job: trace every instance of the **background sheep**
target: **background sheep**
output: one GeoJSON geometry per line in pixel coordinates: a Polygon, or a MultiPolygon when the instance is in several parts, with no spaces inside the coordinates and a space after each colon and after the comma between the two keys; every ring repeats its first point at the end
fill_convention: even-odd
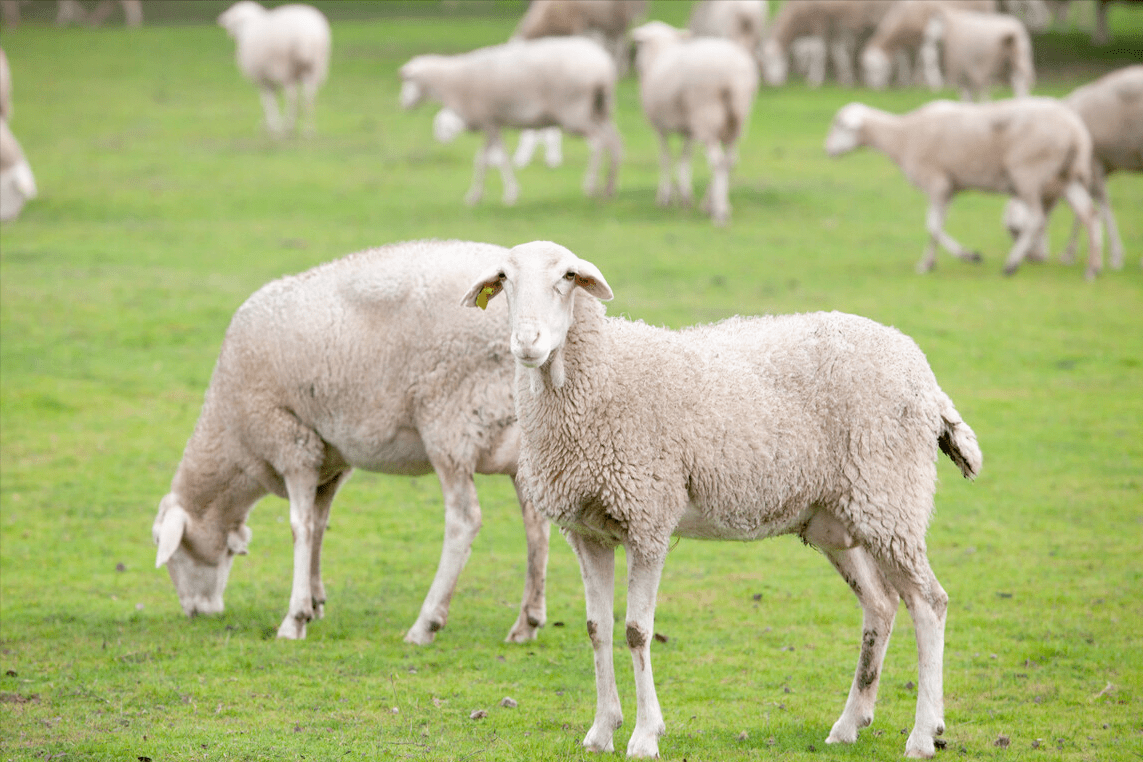
{"type": "MultiPolygon", "coordinates": [[[[989,89],[993,81],[1002,81],[1006,74],[1016,97],[1027,96],[1034,84],[1035,76],[1031,43],[1027,29],[1018,19],[1011,15],[985,13],[942,7],[929,19],[921,56],[930,62],[938,56],[938,47],[943,70],[949,84],[960,89],[963,101],[988,99],[989,89]]],[[[936,91],[942,84],[930,74],[937,67],[926,62],[930,87],[936,91]]]]}
{"type": "Polygon", "coordinates": [[[692,140],[705,146],[712,177],[701,205],[717,225],[725,224],[730,217],[729,175],[736,161],[737,144],[749,118],[758,79],[754,62],[746,50],[730,40],[719,38],[684,39],[690,34],[660,22],[650,22],[633,30],[633,38],[638,48],[636,62],[639,72],[641,101],[644,113],[657,132],[660,148],[660,177],[656,200],[661,205],[669,204],[672,196],[672,162],[668,139],[670,133],[680,133],[684,142],[678,162],[675,187],[682,203],[690,205],[692,198],[690,156],[692,140]]]}
{"type": "Polygon", "coordinates": [[[743,46],[756,61],[760,63],[761,46],[768,14],[768,3],[764,0],[701,0],[694,5],[688,24],[688,29],[697,37],[709,36],[727,38],[743,46]]]}
{"type": "Polygon", "coordinates": [[[622,146],[613,118],[617,75],[614,62],[598,44],[581,37],[553,37],[492,46],[458,55],[419,55],[400,68],[402,82],[401,105],[410,110],[428,97],[447,106],[437,116],[434,126],[437,139],[448,142],[465,129],[485,132],[485,144],[477,151],[472,184],[464,200],[471,205],[482,199],[485,171],[489,164],[499,167],[504,185],[503,203],[510,205],[516,202],[519,190],[500,136],[501,128],[536,128],[556,126],[574,134],[585,136],[592,149],[584,184],[585,193],[595,194],[602,151],[608,150],[610,162],[605,194],[613,196],[622,146]]]}
{"type": "MultiPolygon", "coordinates": [[[[786,0],[777,13],[762,48],[762,71],[768,84],[776,86],[785,83],[788,72],[788,59],[794,39],[809,36],[819,38],[829,47],[839,83],[850,85],[855,81],[853,60],[858,42],[873,30],[891,6],[891,0],[786,0]]],[[[824,80],[825,70],[824,46],[816,45],[809,50],[821,52],[821,57],[810,63],[807,81],[812,87],[820,86],[824,80]]]]}
{"type": "Polygon", "coordinates": [[[950,200],[961,190],[972,189],[1009,194],[1022,200],[1029,209],[1029,226],[1012,247],[1003,270],[1007,275],[1015,272],[1046,224],[1044,208],[1063,195],[1087,226],[1092,253],[1086,275],[1091,280],[1099,272],[1101,256],[1099,231],[1087,187],[1091,174],[1091,138],[1077,114],[1052,98],[1024,98],[981,104],[935,101],[900,116],[858,103],[848,104],[837,112],[825,142],[826,153],[835,157],[866,145],[880,151],[896,163],[909,181],[929,197],[926,225],[930,238],[924,255],[917,268],[920,273],[933,269],[938,242],[952,254],[966,261],[980,261],[980,254],[965,249],[943,229],[950,200]]]}
{"type": "Polygon", "coordinates": [[[37,195],[37,189],[32,171],[20,145],[8,124],[12,114],[12,84],[10,67],[4,51],[0,48],[0,221],[12,221],[18,216],[26,202],[37,195]]]}
{"type": "Polygon", "coordinates": [[[551,36],[564,36],[575,35],[592,37],[611,55],[620,74],[625,74],[629,66],[627,32],[632,23],[646,13],[647,0],[534,0],[516,27],[511,38],[527,40],[551,36]]]}
{"type": "Polygon", "coordinates": [[[614,548],[624,545],[628,567],[626,638],[634,662],[637,720],[626,750],[629,757],[656,757],[665,726],[655,691],[650,658],[657,590],[672,535],[703,539],[747,540],[792,533],[820,549],[848,583],[864,608],[862,647],[848,701],[826,742],[852,742],[872,718],[882,663],[900,597],[914,620],[919,659],[916,723],[906,743],[907,757],[933,757],[934,737],[944,732],[942,683],[943,637],[948,598],[926,561],[925,534],[933,507],[938,447],[971,479],[980,471],[982,458],[975,435],[940,388],[917,344],[897,331],[860,317],[838,313],[740,318],[678,332],[605,316],[601,303],[613,295],[598,268],[555,243],[535,242],[513,248],[467,290],[465,305],[505,292],[510,313],[512,353],[517,360],[516,401],[521,431],[520,482],[540,512],[561,526],[580,563],[585,588],[587,628],[594,650],[597,693],[596,719],[582,743],[593,751],[612,751],[614,731],[622,721],[612,658],[614,548]]]}
{"type": "Polygon", "coordinates": [[[285,5],[267,10],[252,0],[240,0],[218,17],[218,22],[237,43],[237,61],[242,74],[259,88],[268,131],[277,137],[293,130],[298,119],[300,100],[305,133],[314,133],[314,107],[317,91],[328,76],[331,36],[328,20],[322,13],[311,6],[296,4],[285,5]],[[277,104],[277,91],[284,91],[285,123],[280,116],[277,104]]]}
{"type": "MultiPolygon", "coordinates": [[[[931,17],[943,6],[988,13],[996,10],[996,0],[901,0],[894,3],[881,20],[863,49],[860,57],[863,77],[866,85],[876,89],[884,89],[889,83],[893,63],[896,59],[902,85],[912,84],[911,71],[923,45],[925,30],[931,17]]],[[[928,82],[941,82],[939,69],[935,74],[931,72],[926,75],[928,82]]]]}
{"type": "MultiPolygon", "coordinates": [[[[290,521],[294,536],[294,575],[288,612],[278,631],[279,638],[305,638],[307,622],[322,615],[326,596],[320,570],[321,545],[334,495],[354,468],[401,474],[437,473],[445,498],[445,533],[440,565],[416,622],[404,637],[410,643],[428,643],[446,623],[450,599],[482,520],[472,473],[516,474],[518,436],[512,394],[506,311],[498,306],[476,317],[462,314],[457,301],[469,282],[504,252],[497,246],[456,241],[421,241],[367,250],[263,286],[238,309],[226,334],[199,419],[153,525],[158,565],[166,563],[186,614],[221,612],[222,595],[234,555],[244,553],[251,534],[244,521],[256,500],[271,492],[290,501],[290,521]]],[[[547,526],[527,501],[521,501],[528,544],[528,574],[518,620],[507,635],[510,641],[532,640],[545,619],[544,577],[547,560],[547,526]]]]}
{"type": "MultiPolygon", "coordinates": [[[[1111,207],[1107,187],[1107,175],[1118,170],[1143,172],[1143,64],[1117,70],[1075,90],[1061,101],[1078,113],[1092,137],[1093,148],[1092,197],[1096,201],[1101,220],[1107,231],[1111,265],[1116,268],[1123,267],[1124,247],[1111,207]]],[[[1006,226],[1015,238],[1030,224],[1028,210],[1019,199],[1012,199],[1006,208],[1004,217],[1006,226]]],[[[1069,263],[1074,261],[1081,219],[1077,215],[1061,260],[1069,263]]],[[[1041,260],[1049,255],[1046,226],[1038,239],[1034,253],[1041,260]]]]}

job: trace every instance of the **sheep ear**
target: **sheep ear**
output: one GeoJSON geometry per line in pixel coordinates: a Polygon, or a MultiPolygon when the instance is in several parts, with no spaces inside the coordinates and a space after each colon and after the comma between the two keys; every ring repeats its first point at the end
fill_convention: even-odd
{"type": "Polygon", "coordinates": [[[461,300],[461,306],[486,308],[489,299],[493,298],[502,291],[502,286],[505,275],[500,269],[478,280],[468,291],[461,300]]]}
{"type": "Polygon", "coordinates": [[[610,301],[613,297],[613,292],[601,273],[596,266],[585,260],[580,259],[572,269],[575,274],[575,284],[591,295],[602,301],[610,301]]]}
{"type": "Polygon", "coordinates": [[[178,548],[184,535],[189,516],[181,506],[173,505],[165,512],[161,521],[153,532],[158,548],[156,559],[156,569],[168,562],[178,548]]]}
{"type": "Polygon", "coordinates": [[[244,524],[235,530],[232,530],[228,533],[227,540],[228,549],[235,555],[247,555],[249,542],[252,535],[252,530],[244,524]]]}

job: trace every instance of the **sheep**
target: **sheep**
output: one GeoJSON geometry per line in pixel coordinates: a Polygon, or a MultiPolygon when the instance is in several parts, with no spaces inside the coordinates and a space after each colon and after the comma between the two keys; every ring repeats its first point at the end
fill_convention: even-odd
{"type": "Polygon", "coordinates": [[[687,27],[697,37],[707,36],[722,37],[733,40],[743,46],[755,60],[760,62],[760,48],[765,25],[768,14],[768,3],[764,0],[702,0],[694,5],[687,27]]]}
{"type": "Polygon", "coordinates": [[[0,221],[8,222],[17,218],[26,202],[36,197],[37,189],[32,171],[20,145],[8,125],[8,120],[0,116],[0,221]]]}
{"type": "MultiPolygon", "coordinates": [[[[996,12],[996,0],[902,0],[893,5],[881,20],[863,49],[860,58],[864,82],[869,88],[884,89],[889,83],[891,68],[891,58],[895,57],[900,61],[916,58],[924,42],[924,34],[928,21],[937,10],[943,6],[988,13],[996,12]]],[[[903,65],[900,69],[904,85],[909,83],[908,67],[903,65]]],[[[940,82],[940,73],[927,73],[926,78],[929,82],[940,82]]]]}
{"type": "Polygon", "coordinates": [[[933,757],[934,737],[944,732],[942,686],[943,635],[948,599],[926,560],[925,533],[933,507],[938,447],[971,479],[981,470],[982,457],[975,435],[939,386],[919,347],[903,334],[864,318],[840,313],[731,318],[720,323],[674,331],[607,316],[600,300],[612,299],[612,290],[597,267],[555,243],[538,241],[514,247],[470,287],[462,302],[469,307],[504,291],[510,315],[512,353],[516,361],[516,404],[521,436],[518,478],[538,510],[559,526],[578,557],[585,587],[587,631],[594,650],[597,697],[596,717],[582,744],[593,751],[612,751],[614,731],[622,720],[612,658],[614,550],[623,544],[628,566],[626,638],[633,660],[637,702],[636,724],[626,749],[629,757],[658,757],[658,737],[666,730],[653,683],[650,656],[656,595],[671,537],[741,541],[792,533],[821,550],[849,584],[863,608],[863,635],[858,665],[844,711],[832,728],[826,743],[855,742],[858,729],[872,722],[879,676],[899,598],[903,598],[914,621],[919,653],[919,686],[915,724],[906,746],[907,757],[933,757]]]}
{"type": "Polygon", "coordinates": [[[329,22],[321,12],[311,6],[299,4],[288,4],[268,10],[252,0],[240,0],[218,17],[218,22],[236,42],[239,70],[259,89],[268,131],[277,138],[294,129],[301,100],[306,134],[314,133],[314,104],[318,90],[328,76],[331,36],[329,22]],[[285,120],[278,114],[277,91],[284,91],[285,120]]]}
{"type": "Polygon", "coordinates": [[[12,119],[12,108],[11,103],[12,91],[11,72],[8,60],[2,48],[0,48],[0,118],[8,119],[12,119]]]}
{"type": "MultiPolygon", "coordinates": [[[[1106,175],[1118,170],[1143,171],[1143,65],[1134,65],[1119,69],[1073,91],[1062,102],[1078,113],[1093,138],[1093,166],[1091,192],[1107,232],[1111,266],[1121,268],[1124,260],[1123,243],[1111,208],[1107,190],[1106,175]]],[[[1004,223],[1015,239],[1028,225],[1028,210],[1019,199],[1010,199],[1004,214],[1004,223]]],[[[1080,219],[1075,217],[1068,244],[1060,258],[1068,263],[1074,262],[1080,219]]],[[[1047,257],[1047,231],[1045,225],[1036,244],[1035,257],[1042,260],[1047,257]]]]}
{"type": "Polygon", "coordinates": [[[446,106],[434,123],[436,137],[446,143],[465,129],[485,132],[485,143],[476,153],[472,183],[464,201],[471,206],[482,200],[485,171],[489,164],[499,167],[504,185],[503,204],[513,205],[518,197],[519,190],[500,136],[501,128],[537,128],[557,126],[573,134],[584,135],[592,149],[584,184],[585,193],[596,194],[599,166],[605,148],[611,161],[604,194],[612,196],[623,145],[613,120],[617,76],[614,62],[598,44],[584,37],[550,37],[487,47],[457,55],[418,55],[400,67],[402,108],[411,109],[430,98],[446,106]]]}
{"type": "Polygon", "coordinates": [[[1086,189],[1090,181],[1092,148],[1091,138],[1078,115],[1055,99],[1032,97],[977,104],[937,100],[900,116],[853,102],[838,110],[824,144],[827,154],[836,157],[866,145],[881,152],[899,166],[908,180],[929,197],[926,225],[930,238],[917,270],[925,273],[934,267],[937,242],[962,261],[981,261],[980,253],[967,250],[943,230],[944,221],[950,201],[959,191],[971,189],[1007,194],[1021,199],[1029,207],[1030,225],[1013,246],[1005,263],[1004,274],[1012,275],[1031,248],[1045,222],[1044,206],[1063,196],[1086,224],[1092,249],[1086,276],[1093,280],[1101,267],[1100,236],[1091,199],[1086,189]]]}
{"type": "MultiPolygon", "coordinates": [[[[788,55],[794,40],[803,37],[817,37],[829,44],[839,82],[846,85],[854,84],[853,55],[857,40],[873,30],[892,5],[892,0],[787,0],[778,11],[762,49],[762,66],[764,78],[770,86],[784,85],[788,74],[788,55]]],[[[823,55],[811,64],[806,81],[815,88],[824,82],[825,60],[823,55]]]]}
{"type": "Polygon", "coordinates": [[[660,206],[669,204],[672,196],[671,166],[672,160],[668,139],[669,133],[680,133],[684,141],[677,165],[677,192],[682,203],[689,205],[692,199],[690,155],[692,140],[704,144],[712,176],[701,206],[718,226],[726,224],[730,217],[729,175],[736,161],[737,142],[745,131],[758,81],[756,66],[747,51],[735,42],[721,38],[687,39],[689,33],[656,20],[633,29],[632,35],[637,47],[636,64],[639,73],[641,101],[645,115],[657,132],[660,148],[660,178],[656,199],[660,206]]]}
{"type": "MultiPolygon", "coordinates": [[[[1015,97],[1026,97],[1034,84],[1035,76],[1031,44],[1027,29],[1016,17],[1005,14],[985,13],[942,7],[928,20],[921,56],[926,62],[926,72],[934,71],[938,45],[942,51],[943,69],[950,84],[960,87],[962,100],[987,100],[991,82],[1002,77],[1006,69],[1015,97]]],[[[930,75],[929,85],[934,90],[939,89],[941,83],[930,75]]]]}
{"type": "MultiPolygon", "coordinates": [[[[61,26],[73,23],[87,23],[93,26],[100,26],[112,13],[116,4],[113,0],[100,0],[90,14],[85,9],[77,0],[58,0],[56,24],[61,26]]],[[[118,0],[124,13],[126,25],[132,27],[141,26],[143,21],[143,10],[141,0],[118,0]]]]}
{"type": "MultiPolygon", "coordinates": [[[[446,623],[451,596],[482,521],[473,472],[516,475],[518,432],[514,411],[506,309],[490,309],[474,322],[455,304],[471,279],[505,251],[494,245],[456,241],[402,242],[364,251],[264,285],[237,310],[226,334],[200,416],[153,525],[157,567],[166,563],[186,615],[218,613],[234,554],[245,554],[251,531],[244,523],[253,504],[268,492],[289,499],[294,543],[294,574],[288,612],[277,633],[280,638],[304,639],[308,621],[322,616],[326,597],[320,570],[321,547],[333,496],[355,468],[391,474],[437,474],[445,499],[445,532],[440,564],[420,612],[404,641],[426,645],[446,623]]],[[[548,526],[527,500],[521,500],[528,547],[527,578],[519,615],[506,640],[517,642],[532,640],[545,621],[544,579],[548,552],[548,526]]]]}

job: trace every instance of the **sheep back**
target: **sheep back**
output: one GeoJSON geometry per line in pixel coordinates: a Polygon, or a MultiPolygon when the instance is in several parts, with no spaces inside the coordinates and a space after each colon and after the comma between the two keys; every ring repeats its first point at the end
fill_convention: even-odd
{"type": "Polygon", "coordinates": [[[240,68],[246,77],[258,85],[279,87],[303,80],[322,83],[328,74],[331,39],[329,22],[321,12],[311,6],[300,4],[289,4],[277,7],[243,25],[237,40],[237,58],[240,68]]]}
{"type": "Polygon", "coordinates": [[[1091,134],[1094,154],[1106,171],[1117,169],[1143,171],[1143,64],[1119,69],[1075,90],[1065,99],[1065,103],[1078,113],[1091,134]]]}

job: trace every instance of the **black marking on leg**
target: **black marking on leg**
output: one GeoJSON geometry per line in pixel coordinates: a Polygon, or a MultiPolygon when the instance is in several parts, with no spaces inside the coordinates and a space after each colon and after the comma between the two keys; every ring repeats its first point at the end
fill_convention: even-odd
{"type": "Polygon", "coordinates": [[[874,650],[879,634],[874,630],[865,630],[863,634],[863,641],[861,649],[857,683],[859,691],[864,692],[877,682],[879,675],[879,669],[873,664],[874,658],[874,650]]]}
{"type": "Polygon", "coordinates": [[[629,648],[634,649],[641,649],[647,642],[646,636],[636,625],[628,624],[626,631],[626,638],[629,648]]]}

